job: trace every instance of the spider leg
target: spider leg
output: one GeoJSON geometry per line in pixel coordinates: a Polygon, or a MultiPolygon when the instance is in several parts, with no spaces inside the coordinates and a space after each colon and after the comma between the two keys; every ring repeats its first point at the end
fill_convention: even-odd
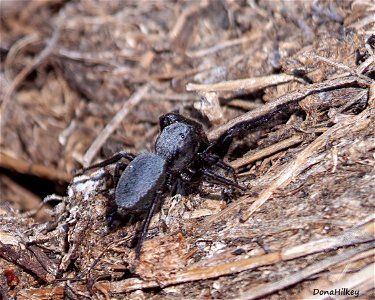
{"type": "Polygon", "coordinates": [[[141,233],[138,239],[137,244],[135,250],[135,261],[138,261],[140,257],[141,253],[141,249],[149,227],[152,217],[162,198],[162,194],[164,194],[160,191],[158,191],[147,213],[147,216],[143,224],[141,233]]]}
{"type": "Polygon", "coordinates": [[[169,175],[166,177],[165,185],[167,190],[168,189],[169,191],[173,189],[176,184],[174,176],[171,175],[171,174],[167,174],[169,175]]]}
{"type": "Polygon", "coordinates": [[[121,151],[117,153],[110,158],[100,162],[96,164],[94,164],[90,166],[77,171],[75,175],[80,175],[84,173],[89,170],[97,168],[104,167],[111,164],[115,163],[120,160],[120,159],[125,158],[130,161],[131,161],[136,157],[135,155],[124,151],[121,151]]]}
{"type": "Polygon", "coordinates": [[[121,176],[122,171],[124,171],[128,164],[122,163],[117,163],[114,170],[113,181],[113,185],[116,189],[119,180],[121,176]]]}
{"type": "Polygon", "coordinates": [[[44,206],[50,202],[55,201],[63,201],[64,199],[65,198],[55,194],[53,194],[45,197],[40,203],[37,208],[26,212],[22,214],[23,217],[27,217],[29,218],[35,216],[43,207],[44,206]]]}
{"type": "Polygon", "coordinates": [[[246,188],[233,181],[226,178],[209,170],[205,168],[203,168],[199,170],[200,173],[207,178],[211,179],[220,183],[232,186],[244,191],[246,190],[246,188]]]}
{"type": "Polygon", "coordinates": [[[201,158],[212,165],[215,165],[231,174],[232,175],[235,182],[238,183],[236,173],[234,168],[228,164],[223,161],[219,156],[215,154],[212,154],[205,152],[197,154],[201,157],[201,158]]]}
{"type": "MultiPolygon", "coordinates": [[[[197,173],[198,172],[194,170],[189,168],[186,168],[178,174],[177,179],[178,179],[177,184],[177,190],[179,194],[185,195],[189,194],[198,188],[199,184],[199,183],[194,177],[197,173]]],[[[176,190],[172,190],[172,193],[175,193],[176,190]]]]}
{"type": "MultiPolygon", "coordinates": [[[[137,244],[135,250],[135,259],[136,263],[139,259],[141,254],[142,245],[147,233],[152,217],[159,206],[160,202],[162,201],[163,195],[166,189],[166,188],[161,188],[161,189],[157,191],[155,196],[147,213],[146,219],[145,220],[143,224],[141,233],[138,239],[137,244]]],[[[172,186],[173,186],[171,182],[173,180],[173,176],[174,175],[168,174],[166,179],[165,182],[165,186],[166,186],[169,191],[172,186]]]]}
{"type": "Polygon", "coordinates": [[[197,172],[189,168],[186,169],[180,172],[179,177],[183,182],[191,182],[193,177],[196,173],[197,172]]]}

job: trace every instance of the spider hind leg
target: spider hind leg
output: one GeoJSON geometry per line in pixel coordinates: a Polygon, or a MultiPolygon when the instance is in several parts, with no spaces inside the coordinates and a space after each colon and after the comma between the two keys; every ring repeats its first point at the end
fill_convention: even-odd
{"type": "Polygon", "coordinates": [[[123,151],[120,151],[108,159],[107,159],[96,164],[94,164],[85,168],[83,168],[77,171],[74,175],[81,175],[90,170],[107,166],[108,165],[115,163],[124,158],[128,160],[129,162],[133,160],[136,156],[134,154],[123,151]]]}

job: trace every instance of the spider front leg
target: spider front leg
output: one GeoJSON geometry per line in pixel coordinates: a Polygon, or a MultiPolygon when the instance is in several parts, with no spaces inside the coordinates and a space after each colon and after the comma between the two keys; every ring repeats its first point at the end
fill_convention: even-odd
{"type": "Polygon", "coordinates": [[[231,186],[232,186],[243,191],[246,191],[246,188],[233,181],[226,178],[209,170],[205,168],[203,168],[198,171],[203,175],[203,176],[214,181],[231,186]]]}
{"type": "Polygon", "coordinates": [[[219,156],[215,154],[212,154],[205,152],[197,154],[204,160],[204,161],[209,163],[211,165],[215,165],[231,174],[232,175],[235,182],[238,183],[237,176],[234,168],[228,164],[223,161],[219,156]]]}
{"type": "Polygon", "coordinates": [[[171,180],[172,182],[173,178],[172,174],[168,174],[165,180],[164,184],[165,185],[158,190],[157,190],[149,208],[147,212],[147,215],[142,227],[142,229],[137,242],[135,250],[135,261],[138,261],[140,257],[141,253],[142,246],[146,236],[152,218],[155,212],[160,205],[163,199],[163,196],[168,189],[169,191],[172,186],[171,180]]]}
{"type": "Polygon", "coordinates": [[[121,176],[121,173],[125,170],[128,165],[128,164],[123,163],[119,162],[121,163],[117,163],[114,170],[113,180],[113,184],[114,188],[116,188],[118,183],[121,176]]]}
{"type": "Polygon", "coordinates": [[[154,214],[162,199],[163,192],[159,191],[158,191],[155,196],[155,197],[152,202],[148,212],[145,220],[143,224],[141,232],[138,238],[137,244],[135,250],[135,261],[138,261],[140,257],[141,253],[142,246],[146,236],[152,217],[154,214]]]}
{"type": "Polygon", "coordinates": [[[132,161],[136,156],[137,155],[123,151],[121,151],[117,153],[110,158],[100,162],[96,164],[94,164],[90,166],[77,171],[75,175],[80,175],[86,172],[87,171],[92,169],[104,167],[111,164],[115,163],[124,158],[130,161],[132,161]]]}

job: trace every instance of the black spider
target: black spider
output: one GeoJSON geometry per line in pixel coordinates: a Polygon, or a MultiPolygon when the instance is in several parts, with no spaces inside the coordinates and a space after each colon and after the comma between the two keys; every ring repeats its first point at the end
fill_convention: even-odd
{"type": "Polygon", "coordinates": [[[147,212],[147,216],[143,225],[136,249],[136,256],[139,257],[142,244],[152,217],[165,192],[172,190],[174,184],[178,179],[184,182],[191,182],[203,177],[213,180],[221,184],[232,186],[242,190],[246,189],[237,183],[211,171],[210,167],[214,165],[232,173],[235,178],[234,169],[222,161],[219,156],[209,152],[209,142],[201,124],[176,113],[169,113],[160,117],[160,133],[155,144],[155,151],[141,154],[137,156],[126,152],[119,152],[109,159],[83,169],[80,174],[94,168],[102,167],[119,161],[124,158],[128,160],[130,164],[117,163],[114,172],[115,200],[117,207],[117,212],[121,215],[135,215],[147,212]],[[125,168],[120,177],[121,170],[125,168]]]}

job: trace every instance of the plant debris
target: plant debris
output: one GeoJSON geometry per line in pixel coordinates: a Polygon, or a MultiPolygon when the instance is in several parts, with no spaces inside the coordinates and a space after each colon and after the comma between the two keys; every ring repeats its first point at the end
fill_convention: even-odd
{"type": "Polygon", "coordinates": [[[374,213],[375,167],[375,4],[369,0],[331,1],[121,1],[1,1],[1,56],[0,89],[1,121],[0,156],[0,299],[61,299],[65,298],[124,299],[168,298],[185,299],[257,299],[267,297],[278,299],[327,299],[327,295],[315,291],[349,291],[366,300],[374,296],[374,267],[375,218],[374,213]],[[243,193],[205,182],[189,190],[177,189],[177,193],[166,196],[160,209],[153,217],[137,264],[133,244],[142,221],[113,218],[114,202],[113,165],[75,177],[74,171],[106,158],[121,150],[138,154],[152,151],[159,129],[159,116],[175,110],[203,124],[213,149],[235,169],[239,183],[248,189],[243,193]],[[35,177],[56,186],[56,193],[42,199],[48,189],[42,184],[33,189],[35,177]]]}

